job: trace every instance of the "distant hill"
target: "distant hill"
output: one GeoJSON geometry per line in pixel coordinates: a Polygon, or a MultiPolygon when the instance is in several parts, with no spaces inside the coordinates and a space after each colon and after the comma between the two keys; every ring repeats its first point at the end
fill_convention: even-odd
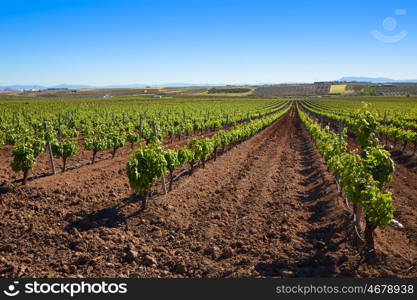
{"type": "Polygon", "coordinates": [[[417,79],[407,80],[395,80],[390,78],[378,77],[343,77],[338,81],[342,81],[353,82],[351,81],[362,82],[381,83],[417,83],[417,79]]]}

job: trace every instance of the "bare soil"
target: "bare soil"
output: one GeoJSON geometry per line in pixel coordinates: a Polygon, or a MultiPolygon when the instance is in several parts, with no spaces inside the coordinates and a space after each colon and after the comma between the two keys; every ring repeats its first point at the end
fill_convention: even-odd
{"type": "MultiPolygon", "coordinates": [[[[206,168],[197,168],[192,176],[184,176],[175,182],[172,193],[163,196],[159,183],[146,211],[140,211],[140,201],[130,190],[124,170],[130,149],[122,149],[115,159],[101,161],[52,176],[38,176],[23,187],[2,174],[0,180],[6,181],[0,188],[0,277],[7,277],[382,277],[417,277],[416,203],[415,174],[399,165],[392,187],[395,196],[396,218],[407,227],[402,231],[391,226],[382,231],[377,229],[377,258],[372,261],[366,260],[361,243],[354,238],[350,211],[338,191],[335,182],[296,114],[292,111],[255,136],[206,164],[206,168]]],[[[4,153],[0,153],[0,171],[8,162],[4,153]]],[[[91,159],[87,152],[85,160],[91,159]]]]}

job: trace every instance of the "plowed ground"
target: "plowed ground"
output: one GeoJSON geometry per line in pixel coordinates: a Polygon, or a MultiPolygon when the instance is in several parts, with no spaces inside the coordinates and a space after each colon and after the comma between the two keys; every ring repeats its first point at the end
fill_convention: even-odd
{"type": "MultiPolygon", "coordinates": [[[[31,180],[25,188],[12,181],[0,187],[0,276],[7,277],[275,277],[371,277],[384,276],[417,277],[417,254],[415,212],[417,197],[410,189],[400,194],[408,200],[396,200],[398,212],[396,218],[407,226],[404,230],[389,227],[383,231],[377,231],[377,259],[366,262],[361,243],[354,238],[350,211],[338,191],[335,182],[296,114],[292,111],[255,136],[206,164],[206,168],[197,168],[192,176],[184,176],[174,183],[173,191],[164,196],[158,183],[154,189],[160,191],[150,200],[147,211],[139,211],[140,204],[129,188],[124,168],[128,155],[122,155],[113,160],[103,160],[94,165],[86,165],[63,174],[31,180]]],[[[397,177],[395,184],[406,179],[397,177]]]]}

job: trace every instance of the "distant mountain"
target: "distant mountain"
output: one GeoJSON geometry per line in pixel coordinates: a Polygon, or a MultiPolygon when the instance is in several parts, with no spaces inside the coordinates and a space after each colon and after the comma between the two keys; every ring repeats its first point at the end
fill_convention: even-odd
{"type": "Polygon", "coordinates": [[[409,80],[395,80],[390,78],[378,77],[343,77],[338,81],[342,81],[353,82],[351,81],[362,82],[381,83],[417,83],[417,79],[409,80]]]}

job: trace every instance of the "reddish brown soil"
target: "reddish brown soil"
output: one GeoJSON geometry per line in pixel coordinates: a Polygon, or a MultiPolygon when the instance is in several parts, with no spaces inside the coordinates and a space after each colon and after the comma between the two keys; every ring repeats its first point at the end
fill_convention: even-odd
{"type": "Polygon", "coordinates": [[[124,171],[127,155],[121,155],[112,160],[105,160],[57,175],[33,179],[25,188],[11,181],[0,187],[0,276],[7,277],[253,277],[347,276],[352,277],[387,276],[416,277],[417,248],[415,235],[416,219],[412,214],[417,200],[410,187],[403,195],[408,201],[397,201],[397,219],[406,225],[405,231],[390,227],[377,233],[377,260],[370,262],[365,260],[360,244],[354,242],[350,214],[338,192],[335,183],[296,115],[289,113],[257,135],[208,163],[205,169],[198,168],[192,176],[185,176],[175,183],[172,193],[154,196],[145,212],[139,210],[140,204],[130,191],[124,171]]]}

